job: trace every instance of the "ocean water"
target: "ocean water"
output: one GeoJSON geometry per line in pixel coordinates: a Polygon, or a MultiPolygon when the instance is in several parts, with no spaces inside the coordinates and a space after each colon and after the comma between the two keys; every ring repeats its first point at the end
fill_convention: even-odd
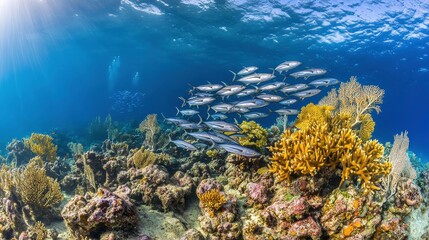
{"type": "MultiPolygon", "coordinates": [[[[189,84],[197,85],[210,82],[231,81],[232,75],[228,70],[238,71],[244,66],[256,65],[264,72],[286,60],[296,60],[303,63],[300,69],[319,67],[328,70],[326,75],[344,82],[355,75],[362,84],[376,85],[385,90],[382,112],[375,116],[376,125],[374,136],[382,142],[393,141],[393,135],[405,130],[409,132],[411,150],[423,159],[428,159],[429,153],[429,28],[429,3],[424,0],[402,1],[365,1],[349,0],[309,1],[189,0],[157,1],[115,0],[66,1],[44,0],[0,0],[0,141],[2,148],[14,138],[22,138],[34,132],[52,132],[61,129],[83,129],[97,116],[105,117],[109,114],[117,121],[141,121],[149,112],[173,116],[181,102],[178,97],[187,96],[189,84]]],[[[319,94],[300,103],[294,107],[299,108],[310,102],[316,102],[328,92],[324,90],[319,94]]],[[[272,124],[275,116],[261,121],[266,125],[272,124]]],[[[288,77],[285,82],[301,82],[288,77]]]]}

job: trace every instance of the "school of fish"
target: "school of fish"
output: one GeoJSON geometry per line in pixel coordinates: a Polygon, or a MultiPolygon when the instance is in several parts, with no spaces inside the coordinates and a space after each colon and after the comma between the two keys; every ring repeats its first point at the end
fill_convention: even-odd
{"type": "Polygon", "coordinates": [[[288,107],[299,101],[316,95],[322,91],[318,87],[326,87],[340,83],[336,78],[319,78],[306,83],[298,83],[289,85],[286,80],[288,76],[298,79],[302,78],[306,80],[311,77],[318,77],[327,74],[326,69],[316,68],[310,68],[287,74],[287,72],[302,65],[300,61],[285,61],[274,68],[271,73],[256,73],[260,69],[255,66],[245,67],[237,72],[230,71],[233,75],[232,84],[223,83],[212,83],[196,86],[191,86],[189,98],[180,97],[182,102],[181,108],[176,107],[177,112],[176,117],[165,118],[166,121],[183,129],[189,137],[195,139],[196,143],[192,144],[184,140],[178,139],[169,141],[178,147],[191,151],[201,148],[218,148],[228,152],[247,157],[259,157],[260,153],[252,149],[239,145],[238,139],[245,136],[241,132],[236,120],[228,122],[233,113],[238,118],[251,120],[268,117],[272,111],[280,115],[299,115],[299,110],[288,107]],[[207,112],[203,114],[202,106],[207,106],[207,112]],[[277,108],[275,110],[267,109],[268,106],[277,108]],[[208,117],[204,121],[202,115],[208,117]],[[278,78],[282,79],[277,81],[271,81],[278,78]]]}

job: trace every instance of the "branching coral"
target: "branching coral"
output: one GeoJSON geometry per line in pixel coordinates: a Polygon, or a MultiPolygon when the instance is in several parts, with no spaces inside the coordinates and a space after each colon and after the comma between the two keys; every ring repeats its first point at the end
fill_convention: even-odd
{"type": "Polygon", "coordinates": [[[264,149],[267,144],[268,138],[268,131],[265,129],[260,125],[254,121],[243,121],[240,125],[241,130],[242,128],[242,134],[246,134],[246,137],[243,137],[239,138],[239,141],[240,145],[254,148],[258,150],[260,150],[264,149]]]}
{"type": "Polygon", "coordinates": [[[44,161],[48,161],[52,162],[55,161],[56,157],[57,147],[53,142],[52,143],[53,139],[51,136],[42,134],[37,134],[33,133],[29,139],[28,141],[31,151],[35,154],[43,158],[44,161]]]}
{"type": "Polygon", "coordinates": [[[22,201],[30,207],[33,211],[37,213],[41,213],[45,210],[49,209],[60,203],[63,198],[63,196],[61,192],[59,183],[55,180],[47,176],[45,170],[39,167],[37,161],[33,159],[30,162],[23,171],[16,174],[14,179],[18,195],[21,197],[22,201]]]}
{"type": "Polygon", "coordinates": [[[145,120],[141,122],[139,126],[139,130],[144,133],[145,133],[145,137],[144,146],[153,150],[155,150],[155,137],[160,131],[161,130],[158,124],[157,119],[157,115],[155,114],[149,114],[145,119],[145,120]]]}
{"type": "Polygon", "coordinates": [[[280,139],[270,150],[272,153],[270,171],[277,173],[280,178],[289,181],[292,174],[310,175],[314,176],[324,168],[334,168],[341,167],[342,171],[341,177],[343,181],[356,178],[361,184],[366,193],[375,190],[379,190],[377,185],[381,177],[387,175],[390,171],[391,167],[391,163],[380,160],[383,155],[383,146],[376,141],[368,141],[364,143],[350,128],[350,120],[349,115],[339,114],[327,118],[327,123],[315,121],[311,122],[308,127],[294,132],[290,130],[285,131],[280,139]]]}
{"type": "Polygon", "coordinates": [[[28,229],[29,234],[28,234],[31,239],[42,240],[43,240],[47,239],[48,235],[48,231],[44,224],[42,222],[38,221],[28,229]]]}
{"type": "Polygon", "coordinates": [[[326,123],[329,119],[331,117],[332,111],[334,108],[333,106],[325,105],[315,105],[311,103],[302,108],[300,114],[299,114],[295,123],[295,127],[299,128],[300,129],[307,129],[310,125],[311,122],[326,123]]]}
{"type": "Polygon", "coordinates": [[[227,201],[226,202],[226,197],[217,189],[212,189],[210,190],[205,192],[199,195],[198,196],[198,197],[200,201],[201,207],[206,208],[210,210],[212,215],[217,211],[222,208],[222,207],[227,201]]]}
{"type": "Polygon", "coordinates": [[[319,102],[319,105],[328,105],[334,107],[336,113],[350,114],[351,118],[351,126],[363,140],[367,140],[371,137],[375,124],[370,114],[374,109],[378,114],[381,110],[379,105],[382,103],[382,99],[385,91],[377,86],[372,85],[364,86],[357,82],[357,77],[351,77],[350,81],[340,85],[338,91],[334,89],[325,97],[319,102]]]}

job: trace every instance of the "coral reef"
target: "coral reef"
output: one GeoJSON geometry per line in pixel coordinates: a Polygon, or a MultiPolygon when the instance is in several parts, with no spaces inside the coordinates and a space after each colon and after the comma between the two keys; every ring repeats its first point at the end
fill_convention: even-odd
{"type": "Polygon", "coordinates": [[[334,110],[334,106],[322,105],[315,105],[311,103],[302,108],[301,111],[297,117],[297,119],[295,122],[294,126],[300,129],[308,129],[312,123],[316,123],[320,124],[327,123],[331,118],[332,114],[332,110],[334,110]]]}
{"type": "Polygon", "coordinates": [[[240,137],[238,141],[240,145],[248,147],[253,148],[260,151],[265,149],[268,139],[268,131],[265,129],[260,125],[254,121],[243,121],[239,126],[242,131],[240,132],[245,135],[247,136],[245,137],[240,137]]]}
{"type": "Polygon", "coordinates": [[[51,162],[55,161],[56,157],[57,148],[59,148],[53,143],[53,139],[52,137],[48,135],[40,134],[33,133],[29,139],[28,138],[28,143],[30,148],[33,153],[41,157],[44,161],[51,162]]]}
{"type": "Polygon", "coordinates": [[[340,114],[328,118],[328,123],[312,122],[307,129],[301,129],[294,132],[287,130],[283,133],[281,138],[270,150],[273,155],[270,159],[271,161],[270,170],[278,175],[280,179],[290,182],[291,175],[309,175],[314,176],[322,171],[323,168],[341,168],[341,183],[347,180],[353,180],[355,177],[366,193],[380,189],[377,185],[381,180],[381,178],[390,172],[391,166],[390,162],[382,162],[381,158],[383,155],[383,146],[374,140],[364,142],[349,129],[349,119],[340,114]]]}
{"type": "Polygon", "coordinates": [[[120,187],[114,193],[104,188],[98,188],[97,193],[91,194],[88,193],[84,196],[78,195],[73,197],[64,207],[61,214],[69,230],[69,234],[75,239],[98,238],[104,232],[111,230],[132,231],[136,226],[138,219],[137,211],[133,203],[129,200],[128,195],[131,191],[126,187],[120,187]]]}
{"type": "Polygon", "coordinates": [[[8,152],[6,159],[6,162],[16,164],[17,166],[28,163],[31,158],[35,156],[33,152],[31,151],[30,146],[29,146],[27,141],[23,140],[17,140],[15,139],[7,145],[6,149],[8,152]]]}
{"type": "Polygon", "coordinates": [[[380,107],[385,91],[374,85],[365,85],[363,86],[357,82],[357,77],[351,77],[349,82],[343,83],[342,82],[338,90],[332,89],[327,96],[323,98],[319,101],[319,105],[326,105],[334,107],[336,113],[349,114],[351,117],[351,128],[355,130],[357,135],[363,140],[365,141],[371,138],[372,133],[374,129],[375,124],[370,114],[373,110],[378,113],[381,111],[380,107]]]}

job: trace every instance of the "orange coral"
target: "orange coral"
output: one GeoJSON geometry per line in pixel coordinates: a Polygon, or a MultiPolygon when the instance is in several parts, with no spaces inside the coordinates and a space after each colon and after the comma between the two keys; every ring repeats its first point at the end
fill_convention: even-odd
{"type": "Polygon", "coordinates": [[[211,216],[212,215],[213,216],[215,212],[222,208],[222,207],[226,202],[226,198],[220,191],[216,189],[212,189],[198,196],[201,206],[208,209],[211,216]]]}

